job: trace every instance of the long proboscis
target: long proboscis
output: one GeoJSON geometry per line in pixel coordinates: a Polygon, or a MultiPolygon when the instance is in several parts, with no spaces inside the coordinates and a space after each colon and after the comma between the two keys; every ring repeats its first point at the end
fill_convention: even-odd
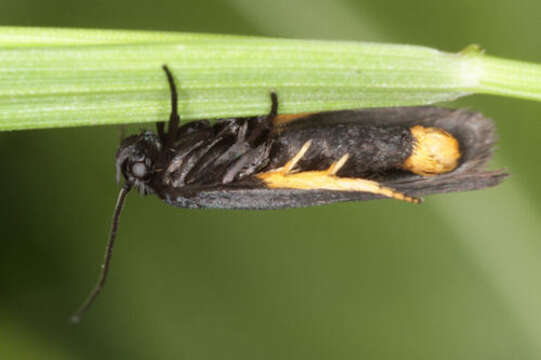
{"type": "Polygon", "coordinates": [[[110,262],[118,228],[119,218],[125,202],[126,197],[131,188],[131,184],[124,184],[119,193],[113,216],[113,220],[109,240],[107,244],[103,263],[98,281],[96,285],[80,308],[72,315],[71,322],[75,324],[80,322],[82,316],[94,302],[97,297],[103,288],[106,281],[110,266],[110,262]]]}

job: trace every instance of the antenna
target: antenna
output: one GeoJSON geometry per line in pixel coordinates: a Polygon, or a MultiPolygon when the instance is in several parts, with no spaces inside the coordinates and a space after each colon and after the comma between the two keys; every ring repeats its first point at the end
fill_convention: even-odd
{"type": "Polygon", "coordinates": [[[93,303],[103,288],[109,271],[112,254],[119,222],[119,218],[123,208],[126,197],[131,188],[131,184],[125,183],[119,193],[113,216],[112,229],[111,227],[110,237],[106,247],[104,262],[101,268],[101,272],[97,283],[95,287],[91,292],[88,297],[78,310],[72,315],[71,320],[73,324],[79,323],[83,314],[84,314],[93,303]]]}

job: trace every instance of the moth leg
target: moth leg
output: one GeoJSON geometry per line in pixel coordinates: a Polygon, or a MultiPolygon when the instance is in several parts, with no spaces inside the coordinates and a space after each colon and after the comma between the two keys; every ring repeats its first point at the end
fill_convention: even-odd
{"type": "Polygon", "coordinates": [[[158,121],[160,122],[156,122],[156,126],[158,135],[160,140],[164,143],[166,139],[165,135],[164,126],[164,122],[162,121],[158,121]]]}
{"type": "Polygon", "coordinates": [[[268,164],[269,160],[269,155],[271,147],[271,143],[264,143],[256,148],[250,150],[244,154],[230,165],[226,170],[222,180],[222,184],[227,184],[255,173],[268,164]]]}
{"type": "Polygon", "coordinates": [[[255,176],[263,181],[268,188],[287,188],[311,190],[325,190],[359,192],[366,192],[412,203],[420,203],[421,199],[409,196],[372,180],[357,178],[340,177],[335,174],[342,168],[350,156],[346,154],[337,161],[331,164],[328,169],[320,171],[310,171],[292,172],[297,163],[304,155],[312,143],[308,141],[303,146],[298,153],[281,168],[258,174],[255,176]]]}
{"type": "MultiPolygon", "coordinates": [[[[179,126],[180,118],[178,114],[178,98],[177,91],[175,83],[174,78],[167,65],[163,65],[162,67],[166,74],[170,89],[171,95],[171,113],[168,126],[168,132],[166,136],[164,135],[166,139],[165,144],[168,148],[172,145],[175,139],[177,132],[179,126]]],[[[160,132],[160,127],[158,124],[158,132],[160,132]]],[[[162,133],[163,131],[163,124],[162,126],[162,133]]]]}
{"type": "Polygon", "coordinates": [[[275,92],[270,93],[271,104],[271,108],[268,114],[263,118],[260,117],[256,119],[257,123],[257,127],[253,129],[247,138],[247,142],[250,144],[254,144],[264,133],[267,133],[266,137],[270,136],[273,126],[274,119],[277,117],[278,111],[278,98],[275,92]]]}
{"type": "Polygon", "coordinates": [[[271,102],[271,109],[266,119],[267,121],[268,122],[272,124],[272,122],[277,115],[278,113],[278,100],[277,95],[275,92],[271,92],[270,94],[271,102]]]}

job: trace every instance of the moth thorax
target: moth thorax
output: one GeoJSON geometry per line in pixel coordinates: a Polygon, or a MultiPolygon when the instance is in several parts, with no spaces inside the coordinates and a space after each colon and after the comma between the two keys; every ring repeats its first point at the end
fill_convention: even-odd
{"type": "Polygon", "coordinates": [[[411,155],[406,160],[403,164],[403,168],[417,174],[425,176],[430,176],[449,172],[457,168],[461,155],[459,143],[455,137],[443,129],[434,127],[425,127],[417,125],[410,128],[411,133],[414,139],[414,142],[411,155]]]}

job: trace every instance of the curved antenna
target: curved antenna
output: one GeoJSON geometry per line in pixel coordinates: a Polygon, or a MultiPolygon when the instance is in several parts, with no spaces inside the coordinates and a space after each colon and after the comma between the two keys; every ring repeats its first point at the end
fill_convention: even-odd
{"type": "Polygon", "coordinates": [[[95,287],[81,306],[71,317],[71,322],[75,324],[80,322],[82,316],[92,304],[103,288],[109,271],[112,254],[119,222],[119,218],[123,208],[126,197],[131,188],[131,184],[124,184],[119,194],[113,215],[113,221],[109,240],[106,247],[105,257],[103,265],[101,267],[101,272],[97,283],[95,287]]]}

